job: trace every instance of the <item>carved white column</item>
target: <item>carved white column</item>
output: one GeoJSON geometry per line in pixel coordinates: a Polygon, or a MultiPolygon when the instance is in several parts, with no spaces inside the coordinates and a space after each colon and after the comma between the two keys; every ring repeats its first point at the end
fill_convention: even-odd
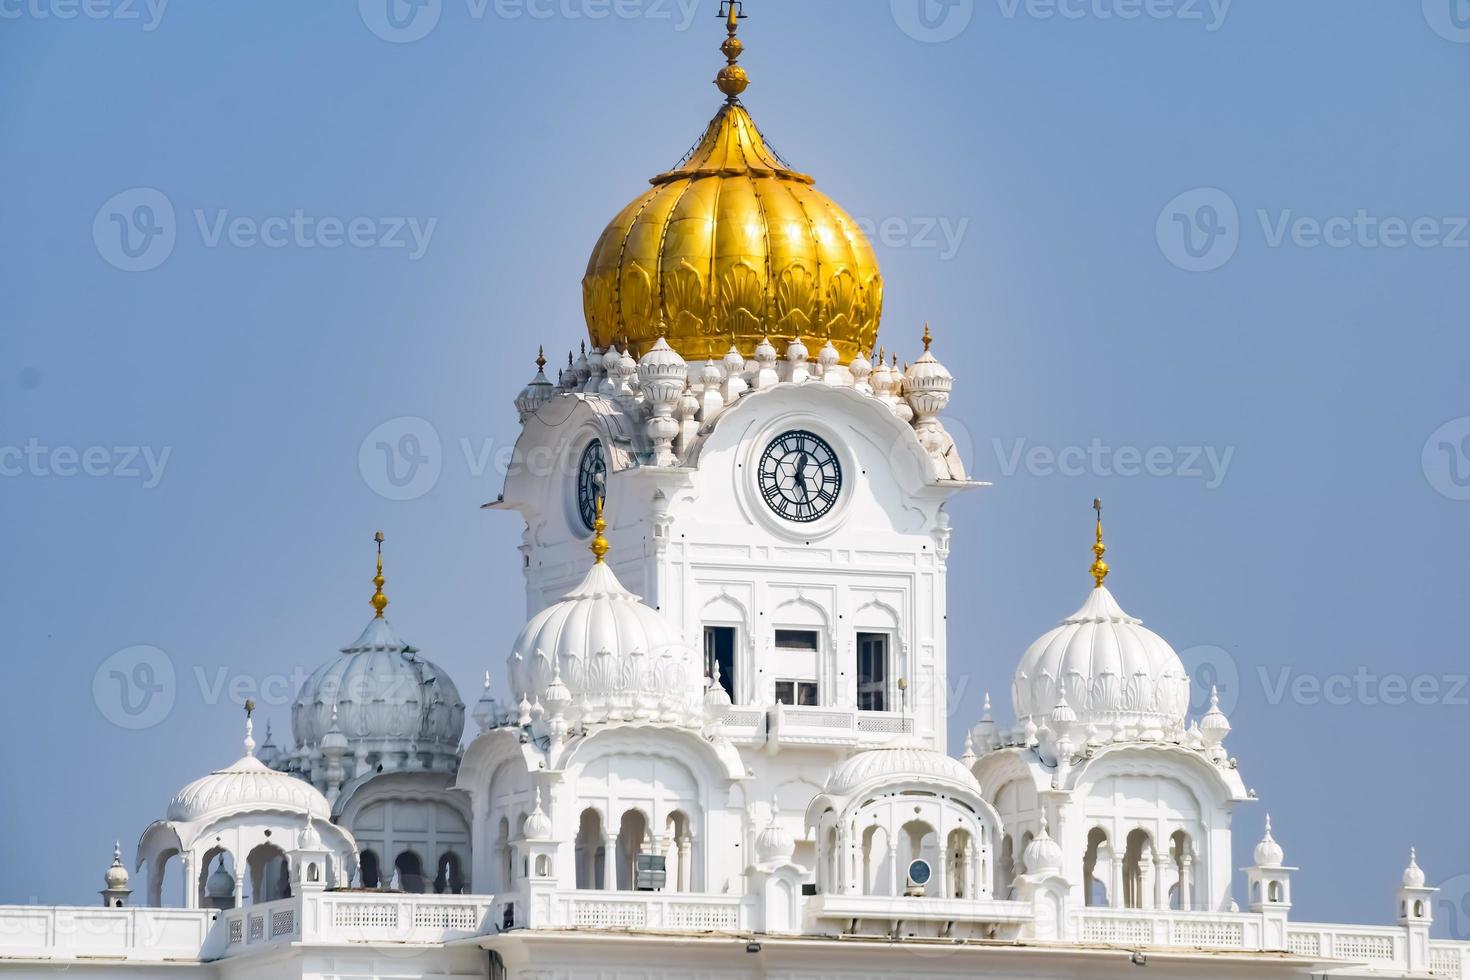
{"type": "Polygon", "coordinates": [[[902,896],[902,891],[899,886],[899,872],[897,858],[898,849],[896,839],[888,847],[889,881],[889,895],[894,896],[902,896]]]}
{"type": "Polygon", "coordinates": [[[606,834],[604,845],[604,876],[603,891],[618,891],[617,881],[620,858],[618,851],[618,836],[614,834],[606,834]]]}
{"type": "Polygon", "coordinates": [[[1151,851],[1145,848],[1140,855],[1138,877],[1138,890],[1139,908],[1150,909],[1156,908],[1154,859],[1151,851]]]}
{"type": "Polygon", "coordinates": [[[1180,866],[1178,887],[1180,896],[1180,910],[1185,911],[1192,911],[1192,890],[1193,864],[1194,860],[1191,854],[1185,853],[1182,857],[1180,866]]]}
{"type": "Polygon", "coordinates": [[[680,891],[687,892],[692,890],[692,868],[691,864],[692,850],[692,839],[687,834],[678,839],[678,887],[680,891]]]}

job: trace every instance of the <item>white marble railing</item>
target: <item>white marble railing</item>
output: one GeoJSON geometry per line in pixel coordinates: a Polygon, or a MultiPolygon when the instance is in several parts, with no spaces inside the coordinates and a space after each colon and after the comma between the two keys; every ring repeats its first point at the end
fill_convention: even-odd
{"type": "Polygon", "coordinates": [[[1333,960],[1342,960],[1373,965],[1406,965],[1408,934],[1404,929],[1395,927],[1290,922],[1287,933],[1287,944],[1290,951],[1298,955],[1333,960]]]}
{"type": "Polygon", "coordinates": [[[215,913],[209,910],[132,907],[119,909],[78,907],[0,906],[0,959],[71,960],[98,957],[144,962],[197,958],[214,924],[215,913]]]}
{"type": "Polygon", "coordinates": [[[606,892],[576,890],[555,892],[548,921],[533,920],[528,924],[533,928],[566,928],[629,930],[655,930],[689,932],[744,932],[753,928],[753,900],[736,896],[689,894],[665,892],[606,892]]]}
{"type": "Polygon", "coordinates": [[[1075,915],[1071,938],[1080,942],[1127,946],[1172,946],[1211,949],[1261,950],[1264,946],[1264,921],[1262,916],[1248,913],[1175,912],[1169,911],[1094,908],[1088,908],[1075,915]]]}

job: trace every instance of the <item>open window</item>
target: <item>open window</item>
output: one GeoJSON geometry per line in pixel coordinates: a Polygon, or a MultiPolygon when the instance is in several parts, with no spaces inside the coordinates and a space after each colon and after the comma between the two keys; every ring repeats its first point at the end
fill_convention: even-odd
{"type": "Polygon", "coordinates": [[[720,685],[731,699],[733,704],[736,700],[735,655],[737,636],[737,628],[733,626],[704,626],[704,637],[705,675],[711,677],[718,676],[720,685]]]}
{"type": "Polygon", "coordinates": [[[890,668],[889,647],[890,639],[888,634],[859,632],[857,636],[857,708],[864,711],[889,711],[889,684],[890,668]]]}
{"type": "Polygon", "coordinates": [[[775,686],[775,699],[778,704],[790,706],[815,706],[819,705],[818,685],[815,681],[793,680],[777,680],[775,686]]]}

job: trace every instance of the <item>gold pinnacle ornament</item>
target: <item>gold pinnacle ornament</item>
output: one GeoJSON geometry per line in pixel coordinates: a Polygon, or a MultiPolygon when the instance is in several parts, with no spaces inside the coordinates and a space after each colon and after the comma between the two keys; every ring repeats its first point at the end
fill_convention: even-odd
{"type": "Polygon", "coordinates": [[[377,547],[377,561],[376,572],[373,582],[375,586],[375,591],[369,602],[375,610],[375,618],[384,618],[384,612],[389,602],[382,589],[386,581],[383,574],[382,547],[385,538],[383,532],[379,531],[374,536],[377,547]]]}
{"type": "Polygon", "coordinates": [[[603,498],[600,494],[596,499],[596,515],[594,523],[594,537],[590,545],[590,550],[595,555],[595,564],[603,564],[606,555],[610,549],[610,545],[604,535],[607,525],[603,515],[603,498]]]}
{"type": "Polygon", "coordinates": [[[744,69],[737,64],[743,50],[743,44],[737,36],[738,21],[746,18],[741,0],[721,0],[720,16],[726,19],[727,38],[720,47],[727,60],[727,64],[717,75],[715,84],[731,103],[737,101],[739,95],[745,91],[749,84],[749,79],[744,69]]]}
{"type": "Polygon", "coordinates": [[[1095,498],[1093,507],[1097,514],[1095,543],[1092,548],[1095,558],[1090,570],[1095,582],[1095,588],[1102,588],[1109,571],[1109,567],[1103,557],[1107,549],[1103,541],[1102,518],[1101,520],[1102,506],[1100,498],[1095,498]]]}

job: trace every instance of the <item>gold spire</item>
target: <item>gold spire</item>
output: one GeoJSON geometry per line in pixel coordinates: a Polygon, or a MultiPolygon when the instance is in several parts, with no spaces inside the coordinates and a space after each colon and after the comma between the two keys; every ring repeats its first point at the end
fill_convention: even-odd
{"type": "Polygon", "coordinates": [[[538,365],[538,371],[543,371],[547,361],[544,355],[544,345],[540,345],[538,348],[538,356],[535,363],[538,365]]]}
{"type": "Polygon", "coordinates": [[[607,525],[603,515],[603,498],[600,494],[596,499],[596,515],[594,523],[594,537],[590,545],[590,550],[595,555],[595,564],[603,564],[606,555],[610,549],[610,545],[604,535],[607,525]]]}
{"type": "Polygon", "coordinates": [[[1102,504],[1100,498],[1095,498],[1093,507],[1097,514],[1095,543],[1092,548],[1095,558],[1090,570],[1095,582],[1095,588],[1102,588],[1109,571],[1109,567],[1103,557],[1107,549],[1103,541],[1103,535],[1101,515],[1102,511],[1102,504]]]}
{"type": "Polygon", "coordinates": [[[930,329],[930,325],[926,322],[922,339],[924,350],[927,354],[930,350],[933,339],[930,329]]]}
{"type": "Polygon", "coordinates": [[[376,573],[373,579],[375,590],[370,602],[375,610],[375,618],[384,618],[384,612],[389,601],[382,589],[386,581],[383,574],[382,547],[385,538],[383,532],[379,531],[374,536],[377,547],[377,560],[376,573]]]}
{"type": "Polygon", "coordinates": [[[717,75],[715,83],[721,92],[725,94],[729,102],[736,102],[739,96],[749,86],[749,79],[744,69],[737,64],[743,50],[743,44],[737,36],[738,21],[746,18],[741,0],[722,0],[720,8],[720,16],[726,18],[727,39],[722,43],[721,50],[727,60],[727,64],[717,75]]]}

